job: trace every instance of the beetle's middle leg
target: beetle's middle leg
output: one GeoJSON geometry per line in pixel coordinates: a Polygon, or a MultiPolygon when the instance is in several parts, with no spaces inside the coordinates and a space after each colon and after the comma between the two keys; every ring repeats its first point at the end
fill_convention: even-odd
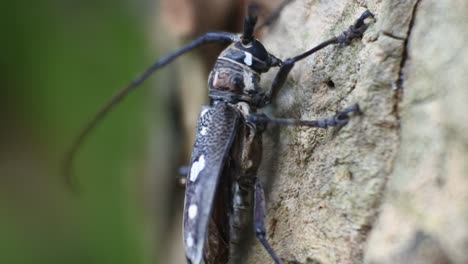
{"type": "Polygon", "coordinates": [[[182,165],[184,166],[180,166],[177,171],[177,175],[176,179],[177,181],[177,185],[181,186],[185,186],[186,184],[187,179],[190,171],[190,166],[188,165],[182,165]]]}
{"type": "Polygon", "coordinates": [[[316,120],[301,120],[297,119],[277,118],[269,118],[264,114],[260,113],[256,114],[252,114],[248,116],[248,120],[253,123],[265,125],[270,124],[284,125],[303,126],[323,128],[327,128],[327,127],[344,125],[348,123],[350,118],[349,114],[354,112],[358,113],[360,112],[358,104],[355,104],[332,116],[327,118],[316,120]]]}

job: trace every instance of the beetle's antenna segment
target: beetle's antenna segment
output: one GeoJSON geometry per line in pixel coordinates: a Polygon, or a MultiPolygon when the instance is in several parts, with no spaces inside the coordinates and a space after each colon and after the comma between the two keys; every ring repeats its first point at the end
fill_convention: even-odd
{"type": "Polygon", "coordinates": [[[244,20],[244,29],[243,34],[241,38],[243,44],[247,44],[251,42],[254,36],[253,35],[255,27],[257,21],[258,5],[254,3],[249,3],[248,8],[247,14],[244,20]]]}
{"type": "Polygon", "coordinates": [[[266,19],[255,27],[255,32],[256,32],[267,26],[269,26],[275,22],[279,17],[282,11],[287,5],[291,4],[294,0],[284,0],[266,19]]]}
{"type": "Polygon", "coordinates": [[[166,65],[179,56],[203,44],[217,42],[224,42],[231,43],[239,38],[234,34],[226,32],[208,32],[189,43],[178,50],[165,56],[158,60],[130,83],[115,94],[94,116],[84,127],[80,132],[71,146],[66,153],[63,165],[63,177],[65,178],[67,185],[74,191],[79,190],[77,181],[73,179],[72,170],[72,164],[78,150],[90,133],[96,126],[107,114],[115,106],[125,98],[127,94],[142,83],[154,72],[158,69],[166,65]]]}

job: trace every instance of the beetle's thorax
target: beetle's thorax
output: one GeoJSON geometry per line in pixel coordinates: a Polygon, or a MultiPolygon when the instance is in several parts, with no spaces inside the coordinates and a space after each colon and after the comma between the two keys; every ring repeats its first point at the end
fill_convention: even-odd
{"type": "Polygon", "coordinates": [[[209,94],[212,99],[219,99],[232,102],[242,101],[251,102],[253,97],[261,92],[259,84],[260,80],[260,74],[255,71],[251,68],[253,58],[251,54],[236,48],[235,42],[223,51],[218,58],[213,69],[210,74],[208,81],[209,90],[209,94]]]}

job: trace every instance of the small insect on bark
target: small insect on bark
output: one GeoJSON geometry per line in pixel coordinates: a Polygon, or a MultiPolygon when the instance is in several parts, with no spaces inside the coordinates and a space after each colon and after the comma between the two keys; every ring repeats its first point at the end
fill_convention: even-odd
{"type": "Polygon", "coordinates": [[[262,134],[269,125],[289,125],[325,128],[345,125],[350,120],[350,114],[359,112],[358,104],[351,105],[331,117],[319,120],[299,120],[269,117],[256,111],[271,103],[286,80],[289,73],[297,62],[330,45],[338,44],[342,46],[349,45],[353,39],[360,37],[367,28],[366,19],[374,15],[367,10],[346,30],[339,34],[298,55],[282,61],[268,52],[265,48],[254,36],[255,26],[257,21],[256,6],[251,4],[246,15],[242,35],[225,32],[212,32],[206,33],[174,52],[160,59],[111,99],[84,128],[68,152],[65,162],[65,174],[71,186],[77,186],[71,179],[71,165],[78,148],[87,135],[112,107],[156,70],[166,65],[180,55],[204,44],[216,42],[230,44],[219,56],[208,78],[208,84],[210,104],[202,106],[196,129],[196,136],[191,159],[187,172],[183,226],[183,238],[187,263],[195,264],[204,263],[243,263],[242,241],[246,233],[252,231],[276,264],[283,263],[266,239],[265,217],[266,213],[263,187],[257,177],[257,171],[261,163],[262,149],[262,134]],[[260,76],[274,67],[280,67],[270,88],[265,90],[260,87],[260,76]]]}

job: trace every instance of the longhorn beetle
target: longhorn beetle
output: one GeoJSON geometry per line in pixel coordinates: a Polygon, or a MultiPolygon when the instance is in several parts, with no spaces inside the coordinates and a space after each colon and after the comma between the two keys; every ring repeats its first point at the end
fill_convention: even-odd
{"type": "Polygon", "coordinates": [[[161,58],[112,98],[83,129],[70,149],[65,162],[65,174],[71,186],[71,165],[75,154],[85,137],[112,107],[156,70],[166,65],[180,55],[204,44],[216,42],[230,44],[219,56],[209,76],[208,83],[210,104],[202,107],[197,124],[195,141],[190,164],[188,168],[186,185],[183,226],[183,237],[187,262],[191,264],[208,263],[237,263],[242,262],[241,240],[253,220],[254,231],[256,236],[276,264],[283,263],[266,240],[265,216],[266,212],[263,187],[257,177],[257,171],[261,162],[262,146],[262,134],[269,124],[302,126],[323,128],[344,125],[348,122],[350,113],[360,111],[357,104],[350,106],[333,116],[322,120],[299,120],[268,117],[257,110],[271,103],[285,82],[290,71],[297,62],[330,45],[337,44],[344,46],[350,44],[352,39],[360,37],[366,29],[365,19],[374,15],[366,10],[347,30],[303,53],[283,61],[269,53],[265,48],[253,35],[257,19],[255,5],[250,4],[245,18],[243,33],[213,32],[206,33],[176,51],[161,58]],[[261,74],[268,71],[273,67],[280,67],[270,88],[265,91],[259,85],[261,74]]]}

